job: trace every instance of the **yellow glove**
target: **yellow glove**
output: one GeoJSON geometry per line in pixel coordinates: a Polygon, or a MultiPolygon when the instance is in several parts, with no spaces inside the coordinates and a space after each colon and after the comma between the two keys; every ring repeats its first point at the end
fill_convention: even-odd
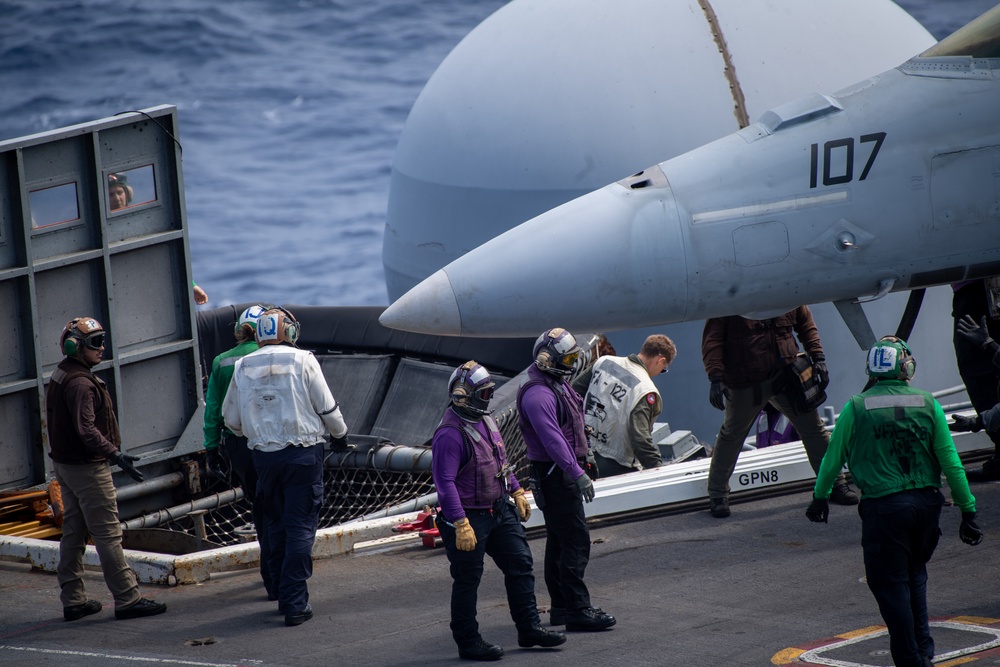
{"type": "Polygon", "coordinates": [[[511,495],[514,501],[519,515],[522,522],[525,522],[529,520],[531,513],[530,505],[525,496],[525,493],[523,489],[519,488],[511,495]]]}
{"type": "Polygon", "coordinates": [[[471,526],[467,517],[463,518],[453,523],[456,533],[456,545],[459,550],[464,551],[473,551],[476,547],[477,542],[474,530],[471,526]]]}

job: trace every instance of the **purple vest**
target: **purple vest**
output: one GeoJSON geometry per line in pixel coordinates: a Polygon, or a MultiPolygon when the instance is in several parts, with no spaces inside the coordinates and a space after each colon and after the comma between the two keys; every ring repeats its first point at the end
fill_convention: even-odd
{"type": "Polygon", "coordinates": [[[462,507],[483,508],[490,507],[508,491],[504,482],[507,475],[501,473],[507,463],[502,437],[492,417],[486,416],[479,422],[474,425],[461,419],[453,410],[447,409],[438,428],[454,428],[460,430],[465,452],[462,458],[464,462],[459,468],[456,478],[456,485],[462,507]],[[482,436],[485,429],[488,438],[482,436]]]}
{"type": "Polygon", "coordinates": [[[572,456],[578,461],[584,460],[588,454],[589,444],[585,432],[585,425],[582,399],[569,383],[560,379],[551,378],[534,367],[528,369],[529,380],[519,388],[517,396],[519,423],[526,446],[529,460],[550,460],[560,463],[558,453],[549,451],[537,432],[539,425],[531,423],[535,415],[526,414],[522,406],[522,400],[525,393],[531,387],[544,386],[555,396],[558,422],[556,426],[569,446],[572,456]]]}

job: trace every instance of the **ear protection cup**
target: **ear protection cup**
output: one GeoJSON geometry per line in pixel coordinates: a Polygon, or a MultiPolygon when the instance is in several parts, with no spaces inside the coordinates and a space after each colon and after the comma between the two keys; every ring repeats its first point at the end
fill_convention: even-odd
{"type": "Polygon", "coordinates": [[[914,357],[908,357],[902,361],[900,367],[901,372],[906,380],[912,379],[915,373],[915,367],[916,363],[914,357]]]}
{"type": "Polygon", "coordinates": [[[296,344],[301,332],[301,326],[292,314],[281,306],[277,308],[285,315],[286,319],[285,334],[287,342],[294,346],[296,344]]]}
{"type": "Polygon", "coordinates": [[[468,392],[465,383],[469,373],[472,369],[478,366],[475,361],[469,361],[458,368],[453,374],[449,383],[449,394],[452,399],[459,400],[468,396],[468,392]]]}
{"type": "Polygon", "coordinates": [[[65,355],[71,357],[75,357],[80,350],[80,342],[70,334],[72,332],[81,318],[74,318],[65,326],[62,335],[62,350],[65,355]]]}
{"type": "Polygon", "coordinates": [[[543,334],[544,342],[540,341],[536,341],[536,347],[542,345],[536,355],[536,360],[540,365],[548,367],[552,365],[553,361],[551,348],[548,346],[558,339],[559,335],[564,331],[560,328],[555,328],[548,331],[543,334]]]}
{"type": "Polygon", "coordinates": [[[892,336],[885,336],[882,340],[891,340],[899,344],[905,356],[900,359],[899,364],[900,373],[903,379],[908,381],[912,379],[915,373],[916,362],[907,343],[898,337],[892,336]]]}

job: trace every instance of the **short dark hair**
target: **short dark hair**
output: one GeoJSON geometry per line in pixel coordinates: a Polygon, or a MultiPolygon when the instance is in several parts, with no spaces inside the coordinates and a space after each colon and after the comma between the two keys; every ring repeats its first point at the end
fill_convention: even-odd
{"type": "Polygon", "coordinates": [[[676,347],[673,341],[667,336],[660,334],[654,334],[647,337],[640,350],[640,354],[646,357],[664,356],[668,364],[672,363],[676,356],[676,347]]]}

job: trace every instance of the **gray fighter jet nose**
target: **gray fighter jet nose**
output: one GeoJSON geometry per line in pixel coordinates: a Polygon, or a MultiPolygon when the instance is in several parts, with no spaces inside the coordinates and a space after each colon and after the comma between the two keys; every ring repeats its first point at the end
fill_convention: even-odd
{"type": "Polygon", "coordinates": [[[390,328],[418,333],[448,335],[462,335],[461,315],[454,290],[445,270],[441,269],[410,290],[388,307],[379,318],[381,324],[390,328]]]}
{"type": "Polygon", "coordinates": [[[385,311],[379,321],[387,327],[428,334],[474,336],[532,336],[556,323],[570,330],[608,330],[667,319],[680,320],[686,308],[687,286],[685,249],[677,212],[668,183],[657,166],[646,171],[655,173],[634,188],[619,183],[594,191],[532,219],[458,258],[406,293],[385,311]]]}

